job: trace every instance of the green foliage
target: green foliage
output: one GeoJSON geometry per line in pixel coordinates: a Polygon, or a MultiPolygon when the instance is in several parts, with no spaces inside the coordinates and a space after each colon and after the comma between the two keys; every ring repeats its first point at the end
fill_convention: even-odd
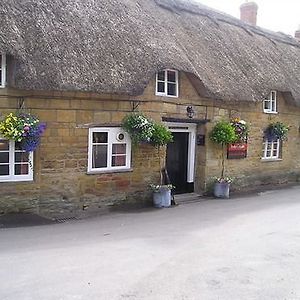
{"type": "Polygon", "coordinates": [[[265,138],[269,140],[269,141],[273,141],[278,139],[281,140],[285,140],[287,139],[287,135],[290,127],[281,122],[277,122],[269,125],[264,132],[265,138]]]}
{"type": "Polygon", "coordinates": [[[219,121],[214,127],[211,132],[210,135],[210,139],[214,142],[220,144],[224,144],[222,145],[229,144],[235,142],[238,138],[237,133],[236,135],[235,129],[230,122],[223,121],[219,121]]]}
{"type": "Polygon", "coordinates": [[[163,146],[167,144],[173,140],[172,134],[163,124],[157,123],[152,120],[141,113],[132,113],[126,116],[125,116],[122,122],[122,127],[130,136],[132,141],[135,145],[141,143],[149,143],[154,146],[157,147],[163,146]]]}
{"type": "Polygon", "coordinates": [[[149,143],[153,134],[154,129],[154,125],[152,120],[151,120],[141,113],[131,113],[124,117],[123,121],[122,122],[122,127],[130,136],[133,143],[133,144],[144,143],[142,142],[147,142],[149,143]]]}
{"type": "Polygon", "coordinates": [[[154,123],[154,129],[151,136],[150,143],[154,146],[158,147],[163,146],[173,141],[173,137],[171,132],[162,124],[156,123],[154,123]]]}

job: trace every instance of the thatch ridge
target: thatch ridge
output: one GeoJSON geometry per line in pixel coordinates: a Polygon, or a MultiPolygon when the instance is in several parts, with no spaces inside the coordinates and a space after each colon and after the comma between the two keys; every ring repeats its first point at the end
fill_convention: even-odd
{"type": "Polygon", "coordinates": [[[201,86],[206,89],[205,95],[216,99],[253,101],[260,100],[272,89],[289,93],[296,104],[300,104],[300,45],[293,37],[280,33],[276,33],[244,23],[235,18],[192,1],[177,0],[16,0],[3,0],[0,9],[0,50],[14,57],[14,79],[9,82],[10,86],[25,89],[60,90],[74,90],[135,95],[142,93],[145,87],[157,71],[164,68],[174,68],[193,74],[199,78],[201,86]]]}

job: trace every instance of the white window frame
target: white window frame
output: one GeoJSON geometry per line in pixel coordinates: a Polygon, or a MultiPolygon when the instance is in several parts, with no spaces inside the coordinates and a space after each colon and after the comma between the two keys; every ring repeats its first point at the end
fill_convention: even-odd
{"type": "Polygon", "coordinates": [[[122,128],[118,127],[98,127],[96,128],[89,128],[88,161],[88,173],[102,172],[109,171],[123,171],[130,170],[131,166],[131,140],[129,136],[122,128]],[[107,167],[93,168],[93,132],[102,132],[108,134],[108,139],[107,146],[108,144],[107,161],[107,167]],[[126,161],[125,166],[112,166],[112,144],[126,144],[126,161]],[[118,140],[118,135],[123,133],[124,137],[123,141],[118,140]]]}
{"type": "MultiPolygon", "coordinates": [[[[15,160],[15,141],[11,140],[9,142],[9,175],[5,176],[0,176],[0,182],[6,182],[33,181],[33,152],[29,152],[29,159],[28,174],[20,175],[16,175],[14,174],[15,160]]],[[[4,140],[6,140],[0,137],[0,142],[4,140]]]]}
{"type": "Polygon", "coordinates": [[[270,93],[268,98],[263,101],[263,109],[264,113],[275,114],[277,114],[277,91],[273,90],[270,93]],[[269,108],[266,108],[266,103],[268,103],[269,108]]]}
{"type": "MultiPolygon", "coordinates": [[[[164,72],[164,81],[158,81],[158,73],[156,73],[156,86],[155,95],[158,96],[164,96],[169,97],[178,98],[179,90],[178,76],[178,72],[177,70],[169,69],[165,69],[159,72],[164,72]],[[167,79],[167,75],[168,71],[174,72],[175,74],[175,82],[176,86],[175,91],[176,89],[176,95],[169,95],[168,92],[168,83],[169,83],[167,79]],[[164,88],[165,92],[158,92],[158,82],[164,82],[164,88]]],[[[172,84],[174,84],[173,81],[172,84]]]]}
{"type": "Polygon", "coordinates": [[[1,81],[0,88],[5,88],[6,84],[6,55],[0,53],[1,59],[1,72],[0,70],[1,81]]]}
{"type": "Polygon", "coordinates": [[[274,141],[272,141],[265,139],[263,143],[263,153],[262,160],[280,160],[281,148],[281,141],[278,139],[274,141]],[[268,155],[268,147],[270,144],[270,155],[268,155]],[[274,151],[275,145],[277,145],[277,147],[274,151]],[[273,152],[276,151],[276,153],[274,156],[273,152]]]}

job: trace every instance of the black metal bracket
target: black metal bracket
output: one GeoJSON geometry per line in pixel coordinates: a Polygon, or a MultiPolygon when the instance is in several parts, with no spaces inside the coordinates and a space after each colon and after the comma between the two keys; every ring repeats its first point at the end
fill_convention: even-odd
{"type": "Polygon", "coordinates": [[[21,110],[25,109],[25,98],[24,97],[20,97],[17,99],[18,103],[18,109],[21,110]]]}
{"type": "Polygon", "coordinates": [[[131,102],[132,112],[136,111],[138,108],[140,104],[140,101],[136,100],[131,100],[131,102]]]}

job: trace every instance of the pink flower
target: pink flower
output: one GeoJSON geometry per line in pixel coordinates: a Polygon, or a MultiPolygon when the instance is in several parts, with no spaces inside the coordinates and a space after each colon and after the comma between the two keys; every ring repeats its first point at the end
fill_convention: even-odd
{"type": "Polygon", "coordinates": [[[29,126],[25,126],[24,129],[24,131],[29,131],[30,127],[29,126]]]}

